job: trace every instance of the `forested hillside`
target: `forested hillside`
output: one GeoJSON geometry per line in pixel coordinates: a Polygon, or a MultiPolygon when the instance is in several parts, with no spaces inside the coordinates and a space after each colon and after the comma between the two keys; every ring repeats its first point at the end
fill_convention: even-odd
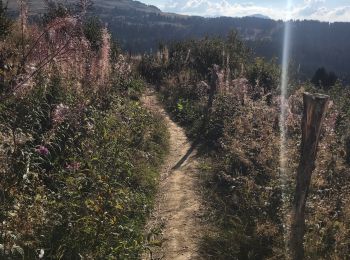
{"type": "MultiPolygon", "coordinates": [[[[107,24],[112,34],[117,39],[124,50],[134,54],[148,52],[157,50],[160,43],[166,44],[172,41],[209,36],[220,36],[224,37],[233,29],[238,31],[241,37],[256,55],[268,58],[277,57],[280,62],[282,46],[284,22],[254,17],[246,17],[242,18],[226,17],[208,18],[165,13],[153,6],[148,6],[137,1],[127,0],[98,0],[89,9],[91,13],[97,15],[107,24]]],[[[314,21],[294,21],[292,26],[291,49],[292,61],[295,69],[302,80],[312,77],[318,68],[324,67],[328,70],[333,71],[342,79],[350,82],[350,67],[349,63],[350,57],[350,27],[348,23],[330,23],[314,21]]],[[[31,0],[33,7],[40,10],[45,6],[43,0],[31,0]]]]}
{"type": "MultiPolygon", "coordinates": [[[[252,17],[237,18],[227,17],[208,18],[185,16],[155,12],[141,12],[133,8],[127,11],[118,7],[108,11],[101,9],[96,11],[109,25],[111,32],[117,36],[125,50],[131,51],[132,53],[153,51],[157,49],[160,43],[168,43],[175,40],[180,40],[210,36],[220,36],[224,37],[232,30],[237,30],[242,38],[255,54],[269,59],[275,57],[280,61],[283,42],[284,22],[252,17]]],[[[299,71],[302,79],[310,78],[319,67],[324,67],[328,70],[336,72],[343,79],[350,80],[349,70],[350,48],[348,43],[350,39],[350,28],[348,23],[330,23],[314,21],[294,21],[292,25],[291,50],[292,61],[295,69],[299,71]]]]}
{"type": "MultiPolygon", "coordinates": [[[[284,22],[251,17],[239,18],[220,17],[216,18],[188,17],[155,13],[146,15],[132,11],[128,14],[115,8],[109,15],[104,17],[104,20],[109,23],[110,29],[115,35],[119,35],[121,45],[127,50],[133,53],[142,52],[147,52],[151,50],[156,50],[160,42],[164,44],[176,40],[192,39],[201,38],[207,36],[220,36],[224,37],[232,30],[237,30],[242,38],[255,54],[269,59],[275,57],[280,61],[283,43],[284,22]]],[[[314,21],[294,21],[292,27],[291,56],[295,69],[301,71],[303,79],[311,77],[316,70],[320,67],[324,67],[339,74],[340,78],[350,80],[349,74],[350,68],[349,62],[350,58],[350,46],[347,44],[350,40],[350,28],[348,23],[335,23],[331,24],[314,21]]]]}

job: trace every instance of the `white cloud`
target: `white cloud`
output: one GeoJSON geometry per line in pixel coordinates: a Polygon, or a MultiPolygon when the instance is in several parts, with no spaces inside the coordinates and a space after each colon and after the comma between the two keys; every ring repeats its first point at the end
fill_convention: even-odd
{"type": "Polygon", "coordinates": [[[273,15],[273,10],[268,8],[258,6],[251,3],[247,4],[231,4],[226,0],[217,1],[213,0],[190,0],[186,1],[182,0],[173,0],[169,1],[165,8],[165,11],[175,12],[179,12],[183,14],[189,14],[205,16],[245,16],[250,14],[261,13],[271,15],[273,15]]]}
{"type": "Polygon", "coordinates": [[[330,8],[325,6],[325,0],[305,0],[304,5],[298,6],[294,8],[293,13],[293,17],[301,19],[313,19],[317,20],[334,22],[335,21],[350,21],[350,6],[342,6],[330,8]]]}
{"type": "MultiPolygon", "coordinates": [[[[231,3],[227,0],[170,0],[165,4],[164,9],[166,11],[192,15],[211,16],[231,16],[240,17],[259,13],[270,17],[273,19],[285,19],[288,17],[287,8],[283,10],[271,7],[262,6],[256,3],[240,4],[242,3],[231,3]]],[[[303,3],[292,6],[291,11],[291,17],[294,19],[310,19],[333,22],[336,21],[350,21],[350,6],[327,7],[325,0],[304,0],[303,3]]]]}

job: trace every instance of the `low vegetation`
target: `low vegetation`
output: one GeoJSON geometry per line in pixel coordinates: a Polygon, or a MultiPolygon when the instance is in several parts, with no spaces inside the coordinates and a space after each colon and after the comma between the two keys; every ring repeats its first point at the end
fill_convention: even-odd
{"type": "Polygon", "coordinates": [[[0,8],[0,25],[7,28],[1,36],[0,49],[0,189],[0,259],[136,259],[143,249],[143,227],[147,216],[152,207],[153,195],[157,184],[158,168],[167,150],[167,131],[161,117],[144,109],[139,100],[145,85],[132,72],[128,61],[114,49],[108,31],[102,27],[93,27],[99,34],[94,34],[84,26],[95,21],[86,19],[83,9],[75,14],[51,10],[49,19],[40,25],[27,23],[26,7],[23,2],[21,15],[17,21],[7,20],[5,8],[0,8]]]}
{"type": "Polygon", "coordinates": [[[211,38],[174,44],[167,48],[163,47],[155,56],[145,56],[140,66],[141,73],[151,82],[161,80],[158,87],[162,100],[174,119],[184,126],[192,140],[199,142],[204,161],[201,168],[205,180],[206,198],[212,210],[211,219],[216,225],[216,230],[208,234],[202,242],[203,255],[210,259],[272,259],[285,258],[288,237],[291,206],[295,184],[295,176],[299,155],[299,146],[301,138],[302,95],[304,91],[328,93],[332,100],[322,132],[316,170],[314,174],[307,208],[307,233],[305,239],[306,255],[308,259],[343,259],[348,255],[350,246],[349,233],[350,228],[348,204],[350,196],[349,165],[349,131],[347,126],[350,120],[349,105],[349,90],[337,82],[334,87],[316,88],[310,83],[299,85],[292,82],[288,90],[288,101],[284,105],[288,107],[287,124],[287,174],[280,174],[280,127],[279,122],[281,102],[279,86],[280,70],[273,60],[269,62],[261,58],[253,59],[237,36],[232,35],[226,39],[211,38]],[[216,93],[211,103],[210,98],[213,88],[216,93]]]}
{"type": "Polygon", "coordinates": [[[172,43],[169,47],[162,45],[156,55],[144,55],[139,63],[137,71],[112,40],[108,31],[97,17],[87,17],[87,1],[80,1],[80,5],[68,9],[63,5],[49,4],[48,12],[34,23],[28,23],[28,10],[25,1],[20,1],[19,16],[16,20],[9,19],[6,8],[0,3],[0,259],[138,259],[144,249],[144,224],[151,210],[158,179],[158,169],[168,150],[168,133],[161,116],[146,110],[139,101],[145,87],[143,78],[153,84],[169,114],[186,129],[188,135],[195,143],[203,160],[200,168],[210,219],[214,226],[201,241],[201,251],[207,259],[285,259],[290,223],[291,204],[293,196],[301,135],[300,124],[303,108],[302,95],[305,91],[329,94],[331,100],[322,130],[316,168],[314,172],[307,207],[307,231],[305,237],[306,259],[346,259],[350,251],[350,162],[350,91],[338,81],[336,75],[320,68],[310,82],[298,83],[292,78],[288,87],[288,99],[284,102],[280,95],[280,69],[276,61],[253,56],[235,31],[226,38],[205,38],[172,43]],[[287,108],[286,123],[286,172],[280,170],[280,114],[282,105],[287,108]]]}

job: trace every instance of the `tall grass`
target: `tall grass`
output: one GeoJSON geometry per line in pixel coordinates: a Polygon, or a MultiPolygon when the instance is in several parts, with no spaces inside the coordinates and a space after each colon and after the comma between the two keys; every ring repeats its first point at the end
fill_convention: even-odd
{"type": "Polygon", "coordinates": [[[112,57],[111,37],[105,28],[101,28],[101,45],[95,49],[84,33],[84,12],[76,14],[52,12],[42,25],[25,23],[23,15],[9,27],[9,33],[0,44],[1,53],[9,54],[1,57],[0,120],[0,259],[136,259],[143,248],[143,224],[152,206],[153,195],[157,181],[157,170],[167,149],[167,135],[166,128],[160,117],[145,110],[139,100],[144,84],[133,75],[128,61],[122,56],[112,57]]]}

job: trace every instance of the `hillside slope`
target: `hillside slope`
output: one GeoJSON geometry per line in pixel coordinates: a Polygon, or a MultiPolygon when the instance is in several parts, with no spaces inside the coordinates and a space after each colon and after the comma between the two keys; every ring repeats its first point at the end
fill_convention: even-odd
{"type": "MultiPolygon", "coordinates": [[[[114,36],[125,50],[134,53],[143,53],[157,50],[160,42],[165,43],[172,41],[209,36],[226,36],[231,30],[235,29],[251,48],[256,55],[268,58],[280,57],[282,52],[284,24],[282,21],[277,21],[255,17],[245,17],[241,18],[227,17],[206,18],[195,16],[186,16],[162,12],[156,7],[147,5],[137,1],[127,0],[102,0],[95,2],[91,9],[91,13],[100,17],[106,23],[114,36]]],[[[314,72],[320,67],[336,72],[340,78],[350,82],[350,44],[350,23],[330,23],[314,21],[293,21],[292,26],[292,33],[291,54],[292,60],[302,79],[311,78],[314,72]]],[[[44,0],[29,0],[33,9],[40,9],[43,5],[44,0]]],[[[12,7],[15,1],[11,1],[12,7]]]]}
{"type": "MultiPolygon", "coordinates": [[[[144,4],[138,1],[130,0],[99,0],[97,1],[92,1],[92,5],[94,8],[99,10],[104,9],[106,10],[115,8],[127,10],[131,9],[143,12],[161,12],[161,10],[154,6],[144,4]]],[[[29,7],[33,13],[42,13],[45,9],[47,4],[45,0],[27,0],[29,7]]],[[[1,0],[6,4],[8,1],[8,6],[10,10],[16,10],[18,5],[17,1],[13,1],[1,0]]],[[[79,1],[73,0],[58,0],[53,2],[59,3],[68,4],[68,5],[77,3],[79,1]]]]}
{"type": "MultiPolygon", "coordinates": [[[[283,21],[277,21],[255,17],[225,17],[207,18],[195,16],[185,16],[160,12],[144,12],[134,8],[127,10],[117,7],[110,10],[95,10],[109,25],[111,31],[121,44],[124,49],[133,53],[139,53],[157,50],[160,42],[164,43],[191,38],[199,38],[207,36],[219,36],[226,37],[231,30],[237,30],[241,36],[256,55],[268,58],[280,57],[282,52],[284,25],[283,21]]],[[[292,26],[291,59],[303,79],[312,77],[313,73],[321,66],[337,73],[342,80],[350,81],[350,45],[346,44],[350,41],[350,23],[329,23],[314,21],[293,21],[292,26]]]]}

